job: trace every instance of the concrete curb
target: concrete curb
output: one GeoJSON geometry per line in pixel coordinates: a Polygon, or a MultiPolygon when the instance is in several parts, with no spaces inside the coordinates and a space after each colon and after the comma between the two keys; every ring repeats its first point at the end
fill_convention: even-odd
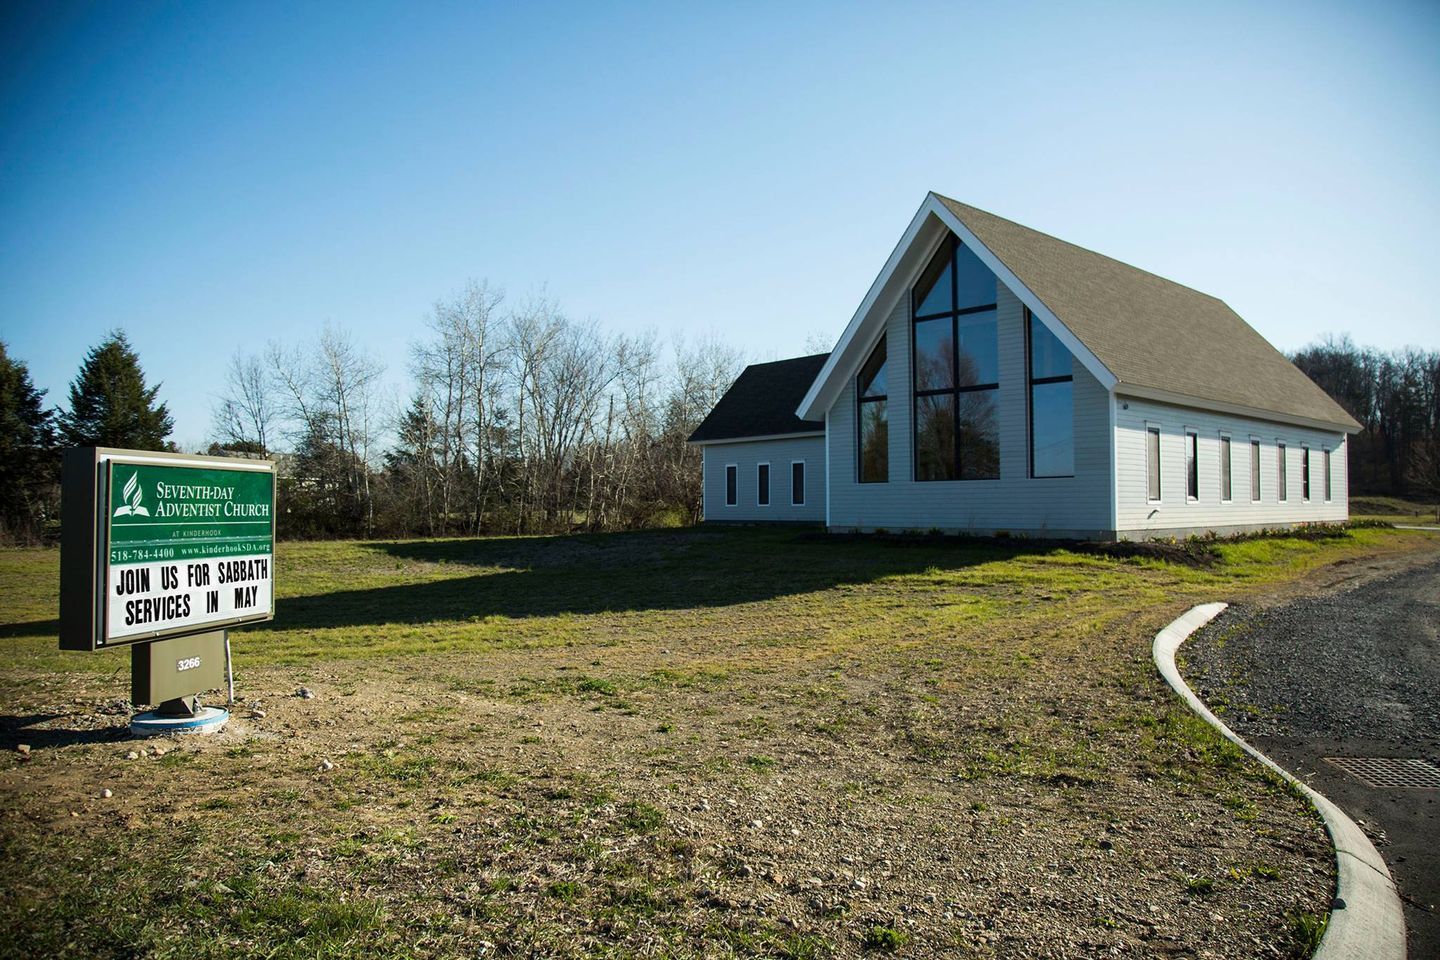
{"type": "Polygon", "coordinates": [[[1314,955],[1314,960],[1347,960],[1363,956],[1372,960],[1406,960],[1405,924],[1401,902],[1385,862],[1359,826],[1338,807],[1244,741],[1211,712],[1180,676],[1174,657],[1182,642],[1226,609],[1225,602],[1195,606],[1155,635],[1152,658],[1163,677],[1187,705],[1229,740],[1302,791],[1322,816],[1334,846],[1337,866],[1337,895],[1322,942],[1314,955]]]}

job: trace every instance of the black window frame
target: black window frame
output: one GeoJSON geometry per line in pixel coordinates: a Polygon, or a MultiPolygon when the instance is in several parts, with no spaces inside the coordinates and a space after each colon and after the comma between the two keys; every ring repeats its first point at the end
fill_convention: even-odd
{"type": "Polygon", "coordinates": [[[888,433],[888,333],[882,333],[862,364],[855,378],[856,410],[856,455],[855,460],[857,483],[888,483],[889,478],[888,433]],[[886,437],[885,474],[883,478],[866,478],[864,474],[864,446],[863,441],[864,419],[864,406],[868,403],[885,403],[886,437]],[[878,350],[884,348],[887,357],[881,365],[886,367],[886,394],[873,396],[865,396],[860,383],[860,378],[878,350]]]}
{"type": "Polygon", "coordinates": [[[1032,311],[1026,306],[1023,311],[1025,347],[1025,364],[1027,389],[1028,475],[1032,479],[1065,479],[1074,477],[1074,396],[1073,392],[1074,374],[1074,355],[1070,355],[1072,372],[1068,375],[1037,378],[1033,376],[1033,343],[1032,326],[1035,321],[1032,311]],[[1034,387],[1065,382],[1072,383],[1071,460],[1071,472],[1067,474],[1050,474],[1040,475],[1035,472],[1034,387]]]}
{"type": "Polygon", "coordinates": [[[1302,502],[1310,502],[1311,498],[1311,479],[1310,446],[1301,444],[1302,454],[1301,461],[1302,473],[1302,482],[1301,486],[1302,496],[1302,502]]]}
{"type": "Polygon", "coordinates": [[[738,504],[738,464],[725,464],[725,506],[735,508],[738,504]]]}
{"type": "Polygon", "coordinates": [[[920,298],[914,285],[910,292],[910,315],[911,427],[912,479],[917,482],[991,481],[1000,479],[999,438],[997,433],[996,473],[993,477],[962,477],[964,460],[961,439],[960,394],[995,391],[998,400],[999,382],[965,386],[959,386],[960,317],[992,311],[996,318],[997,378],[999,373],[998,364],[999,329],[998,320],[998,277],[996,281],[997,302],[957,309],[959,294],[958,250],[964,245],[954,234],[950,234],[927,262],[926,271],[943,249],[947,249],[950,262],[951,310],[927,314],[916,314],[920,298]],[[953,476],[949,478],[920,478],[919,471],[918,414],[921,398],[937,397],[953,398],[953,476]],[[951,320],[951,387],[923,390],[918,389],[916,342],[917,327],[920,323],[947,318],[951,320]]]}
{"type": "Polygon", "coordinates": [[[770,506],[770,465],[768,461],[756,463],[756,479],[757,483],[756,496],[756,505],[766,507],[770,506]]]}
{"type": "Polygon", "coordinates": [[[806,502],[805,490],[806,476],[806,460],[793,460],[791,464],[791,485],[792,489],[791,506],[804,506],[806,502]]]}

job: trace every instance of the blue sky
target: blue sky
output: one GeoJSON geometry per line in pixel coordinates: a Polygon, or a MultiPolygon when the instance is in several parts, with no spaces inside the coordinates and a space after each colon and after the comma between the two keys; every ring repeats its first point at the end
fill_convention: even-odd
{"type": "Polygon", "coordinates": [[[85,350],[113,326],[126,329],[177,418],[176,440],[188,446],[206,438],[217,377],[233,350],[313,336],[327,320],[349,327],[403,382],[406,350],[430,304],[477,277],[505,286],[515,298],[543,288],[575,316],[618,330],[720,336],[759,359],[799,354],[812,333],[837,337],[929,188],[1221,296],[1282,350],[1345,331],[1366,344],[1439,348],[1440,4],[715,4],[32,4],[9,2],[0,19],[0,335],[58,404],[85,350]]]}

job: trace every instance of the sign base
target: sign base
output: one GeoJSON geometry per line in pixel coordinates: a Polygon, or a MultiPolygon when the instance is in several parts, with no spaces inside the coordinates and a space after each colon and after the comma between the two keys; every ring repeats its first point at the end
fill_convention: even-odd
{"type": "Polygon", "coordinates": [[[176,734],[209,734],[219,732],[224,726],[229,717],[229,711],[214,707],[202,707],[192,716],[165,714],[153,711],[133,715],[130,727],[131,734],[137,736],[152,736],[176,734]]]}

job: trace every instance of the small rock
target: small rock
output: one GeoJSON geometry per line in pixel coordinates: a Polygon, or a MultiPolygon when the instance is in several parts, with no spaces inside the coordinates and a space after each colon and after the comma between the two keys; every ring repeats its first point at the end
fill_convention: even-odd
{"type": "Polygon", "coordinates": [[[29,760],[31,753],[31,746],[28,744],[18,744],[15,749],[20,756],[22,760],[29,760]]]}
{"type": "Polygon", "coordinates": [[[307,687],[301,685],[293,695],[302,699],[315,699],[315,693],[307,687]]]}
{"type": "Polygon", "coordinates": [[[1099,848],[1102,850],[1112,850],[1114,845],[1113,842],[1108,839],[1101,839],[1098,843],[1099,848]]]}
{"type": "Polygon", "coordinates": [[[267,715],[266,711],[257,708],[252,710],[250,716],[253,719],[264,719],[267,715]]]}
{"type": "Polygon", "coordinates": [[[323,772],[327,772],[333,769],[335,765],[333,763],[330,759],[326,758],[320,762],[318,769],[323,772]]]}
{"type": "MultiPolygon", "coordinates": [[[[168,749],[160,746],[153,747],[153,755],[158,758],[164,756],[168,751],[168,749]]],[[[145,751],[142,749],[140,754],[144,755],[145,751]]]]}
{"type": "Polygon", "coordinates": [[[131,761],[139,759],[140,754],[132,750],[127,753],[125,759],[131,761]]]}
{"type": "Polygon", "coordinates": [[[109,788],[105,788],[100,791],[99,797],[103,799],[108,799],[113,797],[113,792],[109,788]]]}

